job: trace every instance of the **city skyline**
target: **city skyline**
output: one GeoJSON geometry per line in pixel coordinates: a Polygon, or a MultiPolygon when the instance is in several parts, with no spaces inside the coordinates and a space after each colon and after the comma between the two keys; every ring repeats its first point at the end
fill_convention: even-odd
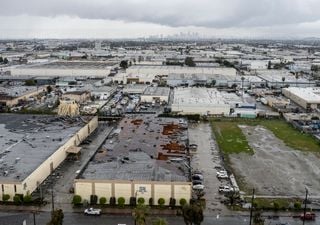
{"type": "Polygon", "coordinates": [[[292,1],[286,0],[263,0],[259,1],[247,0],[223,1],[217,0],[213,1],[205,0],[197,1],[191,0],[183,1],[179,0],[167,1],[124,0],[120,3],[113,0],[104,1],[94,0],[89,2],[71,0],[45,1],[33,0],[26,2],[12,1],[2,3],[1,11],[0,39],[15,38],[19,39],[28,38],[137,38],[158,35],[170,36],[182,32],[197,32],[202,38],[291,38],[320,37],[320,17],[314,9],[320,8],[320,2],[313,0],[296,0],[292,1]]]}

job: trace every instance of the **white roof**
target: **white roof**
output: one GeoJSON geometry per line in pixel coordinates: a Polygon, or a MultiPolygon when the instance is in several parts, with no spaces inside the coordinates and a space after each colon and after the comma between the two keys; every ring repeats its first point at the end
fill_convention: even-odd
{"type": "Polygon", "coordinates": [[[290,88],[285,88],[286,91],[288,91],[297,96],[300,98],[304,99],[306,102],[311,103],[320,103],[320,88],[314,87],[298,88],[300,87],[288,87],[290,88]]]}

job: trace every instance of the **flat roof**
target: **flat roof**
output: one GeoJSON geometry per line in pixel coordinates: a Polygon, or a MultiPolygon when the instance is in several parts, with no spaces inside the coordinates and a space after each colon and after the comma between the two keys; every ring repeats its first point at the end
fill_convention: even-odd
{"type": "Polygon", "coordinates": [[[150,87],[147,87],[145,91],[144,91],[142,95],[149,96],[169,96],[170,92],[170,88],[166,87],[154,87],[148,86],[150,87]]]}
{"type": "Polygon", "coordinates": [[[206,106],[223,105],[229,105],[225,100],[224,98],[218,90],[214,88],[204,88],[190,87],[186,88],[180,87],[174,89],[174,97],[173,104],[182,105],[199,105],[203,106],[208,105],[206,106]]]}
{"type": "Polygon", "coordinates": [[[54,62],[38,64],[23,66],[22,66],[15,69],[106,69],[115,64],[114,62],[100,61],[56,61],[54,62]]]}
{"type": "Polygon", "coordinates": [[[184,165],[186,158],[187,124],[181,124],[181,119],[169,118],[159,118],[154,115],[130,115],[121,120],[118,126],[105,142],[103,146],[89,163],[87,167],[82,175],[82,179],[115,180],[133,180],[156,181],[188,181],[186,174],[186,166],[184,165]],[[177,159],[174,163],[171,159],[177,159]]]}
{"type": "Polygon", "coordinates": [[[14,114],[1,114],[0,119],[0,181],[22,181],[36,169],[51,155],[60,147],[66,143],[69,139],[86,124],[80,119],[65,119],[53,116],[14,114]]]}
{"type": "Polygon", "coordinates": [[[34,86],[25,86],[21,83],[22,84],[16,83],[13,85],[0,85],[0,95],[6,95],[12,97],[19,97],[29,93],[35,92],[40,87],[34,86]]]}
{"type": "Polygon", "coordinates": [[[320,102],[320,88],[312,87],[301,88],[299,87],[291,87],[283,89],[286,90],[297,96],[305,101],[309,103],[315,103],[319,104],[320,102]]]}

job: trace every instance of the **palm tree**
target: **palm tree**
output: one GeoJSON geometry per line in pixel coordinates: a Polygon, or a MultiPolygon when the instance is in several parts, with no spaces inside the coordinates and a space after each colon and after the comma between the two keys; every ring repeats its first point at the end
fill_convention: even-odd
{"type": "Polygon", "coordinates": [[[168,225],[168,222],[164,219],[160,218],[156,218],[158,219],[154,220],[152,224],[155,225],[168,225]]]}
{"type": "Polygon", "coordinates": [[[134,209],[133,214],[132,212],[135,222],[135,224],[140,225],[145,225],[146,223],[146,219],[149,214],[149,207],[143,204],[138,204],[136,208],[134,209]]]}

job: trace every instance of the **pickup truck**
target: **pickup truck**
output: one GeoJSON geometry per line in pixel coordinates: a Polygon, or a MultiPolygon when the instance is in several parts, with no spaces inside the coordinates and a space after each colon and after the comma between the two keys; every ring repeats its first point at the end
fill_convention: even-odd
{"type": "Polygon", "coordinates": [[[304,213],[301,214],[300,217],[301,220],[315,220],[316,215],[315,214],[315,213],[310,212],[306,212],[304,216],[304,213]]]}
{"type": "Polygon", "coordinates": [[[101,209],[88,208],[84,210],[84,214],[87,215],[101,215],[101,209]]]}

